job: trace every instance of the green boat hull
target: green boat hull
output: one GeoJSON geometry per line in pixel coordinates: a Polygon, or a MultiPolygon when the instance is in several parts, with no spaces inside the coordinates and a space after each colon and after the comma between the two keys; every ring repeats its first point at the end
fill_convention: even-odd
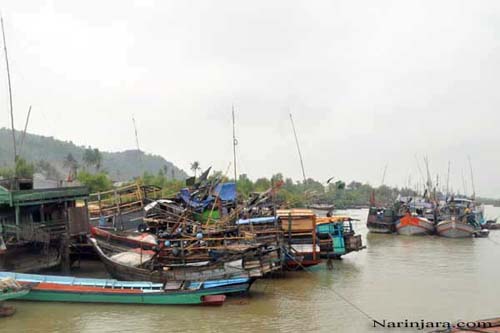
{"type": "Polygon", "coordinates": [[[232,293],[245,292],[249,287],[248,283],[240,285],[222,288],[217,288],[195,291],[182,291],[159,293],[139,293],[135,294],[127,293],[101,293],[75,292],[44,290],[31,290],[31,292],[17,299],[20,300],[60,302],[99,303],[139,304],[164,305],[178,305],[201,304],[203,296],[232,293]]]}

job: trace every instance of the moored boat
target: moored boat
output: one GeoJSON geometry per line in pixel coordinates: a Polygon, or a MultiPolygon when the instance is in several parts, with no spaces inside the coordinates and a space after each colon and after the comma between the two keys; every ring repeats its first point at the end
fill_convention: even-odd
{"type": "Polygon", "coordinates": [[[159,267],[154,267],[154,262],[151,260],[153,256],[145,251],[139,253],[107,244],[90,237],[90,241],[101,260],[105,266],[109,274],[115,278],[126,281],[149,281],[157,283],[167,283],[170,281],[225,281],[225,286],[230,287],[224,294],[237,293],[243,293],[248,291],[255,279],[248,271],[243,268],[243,263],[241,259],[212,262],[205,262],[193,263],[179,266],[159,267]]]}
{"type": "Polygon", "coordinates": [[[481,229],[480,223],[476,220],[476,216],[473,211],[474,205],[473,201],[463,198],[451,198],[451,199],[442,210],[442,217],[436,226],[436,231],[439,236],[451,238],[469,238],[477,234],[481,229]]]}
{"type": "Polygon", "coordinates": [[[396,231],[395,227],[396,217],[394,210],[389,208],[372,206],[370,207],[366,225],[370,232],[375,233],[392,233],[396,231]]]}
{"type": "Polygon", "coordinates": [[[102,279],[80,278],[71,277],[0,272],[1,277],[15,278],[19,283],[31,287],[31,291],[20,296],[18,300],[43,301],[72,302],[107,303],[142,304],[195,304],[218,305],[223,303],[225,293],[231,293],[238,289],[235,285],[225,281],[206,281],[202,282],[182,281],[170,281],[166,283],[158,283],[134,281],[130,282],[110,279],[102,279]]]}
{"type": "Polygon", "coordinates": [[[451,238],[467,238],[473,236],[477,230],[474,226],[468,223],[461,220],[456,219],[455,217],[451,217],[449,220],[444,220],[439,222],[436,227],[436,231],[439,236],[451,238]]]}
{"type": "Polygon", "coordinates": [[[427,218],[415,215],[409,212],[407,212],[404,216],[399,219],[396,224],[396,229],[398,234],[405,235],[426,235],[434,233],[435,227],[433,221],[428,220],[427,218]]]}

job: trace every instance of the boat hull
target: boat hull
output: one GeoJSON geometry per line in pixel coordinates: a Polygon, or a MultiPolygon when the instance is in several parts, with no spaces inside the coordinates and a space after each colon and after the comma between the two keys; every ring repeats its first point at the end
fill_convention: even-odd
{"type": "Polygon", "coordinates": [[[437,228],[437,233],[439,236],[451,238],[469,238],[473,236],[476,230],[471,224],[463,223],[458,221],[446,220],[438,223],[437,228]]]}
{"type": "Polygon", "coordinates": [[[205,296],[216,295],[241,292],[247,289],[247,285],[244,284],[240,285],[218,288],[207,289],[196,291],[163,292],[159,293],[149,292],[138,293],[130,292],[103,292],[96,289],[97,290],[89,290],[92,288],[64,288],[67,286],[36,287],[31,290],[31,292],[17,299],[19,300],[36,301],[61,302],[94,303],[136,304],[169,305],[179,305],[202,304],[205,302],[205,296]]]}
{"type": "Polygon", "coordinates": [[[435,230],[434,224],[430,221],[426,219],[408,214],[397,221],[396,227],[397,233],[401,235],[424,235],[433,234],[435,230]]]}

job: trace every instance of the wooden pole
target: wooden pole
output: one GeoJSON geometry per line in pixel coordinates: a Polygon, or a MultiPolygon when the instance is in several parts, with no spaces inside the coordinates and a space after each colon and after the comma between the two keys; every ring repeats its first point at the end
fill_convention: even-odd
{"type": "Polygon", "coordinates": [[[31,110],[32,106],[30,104],[29,108],[25,124],[24,130],[22,135],[21,142],[19,149],[19,155],[21,155],[21,152],[23,147],[26,134],[27,130],[27,127],[29,122],[31,110]]]}
{"type": "Polygon", "coordinates": [[[303,160],[301,152],[297,135],[293,119],[291,112],[289,115],[295,139],[298,153],[302,171],[304,183],[304,186],[306,183],[306,176],[304,167],[303,160]]]}
{"type": "Polygon", "coordinates": [[[3,17],[0,17],[4,47],[4,51],[6,66],[8,82],[9,96],[10,107],[11,123],[12,135],[14,155],[14,176],[17,177],[15,167],[17,159],[17,152],[15,132],[14,121],[13,109],[12,94],[10,74],[10,70],[9,66],[7,48],[6,43],[5,32],[4,28],[3,17]]]}
{"type": "Polygon", "coordinates": [[[235,119],[234,104],[232,107],[232,115],[233,135],[233,156],[234,170],[234,174],[235,184],[237,184],[237,179],[238,181],[237,174],[236,153],[236,146],[238,143],[237,138],[236,140],[235,125],[235,119]]]}

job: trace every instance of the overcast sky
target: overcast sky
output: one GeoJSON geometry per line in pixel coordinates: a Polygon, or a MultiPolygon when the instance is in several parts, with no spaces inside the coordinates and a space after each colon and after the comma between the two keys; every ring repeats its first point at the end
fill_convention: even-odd
{"type": "MultiPolygon", "coordinates": [[[[420,180],[415,155],[423,169],[422,157],[428,155],[431,173],[445,181],[449,159],[451,163],[451,184],[456,189],[463,190],[462,171],[466,176],[468,192],[471,186],[467,155],[471,156],[475,173],[476,191],[480,195],[500,197],[500,137],[498,131],[500,116],[500,1],[289,1],[66,1],[3,1],[0,6],[4,17],[13,84],[16,127],[21,130],[29,104],[34,105],[29,131],[111,151],[136,148],[131,115],[136,117],[141,150],[159,154],[187,171],[192,160],[225,171],[232,159],[231,104],[236,107],[239,172],[254,178],[280,172],[295,179],[302,177],[288,114],[293,113],[303,153],[306,175],[323,181],[334,175],[337,179],[367,181],[374,185],[381,184],[384,166],[388,164],[385,182],[390,185],[402,185],[420,180]]],[[[7,86],[2,52],[0,66],[1,126],[9,126],[7,86]]]]}

